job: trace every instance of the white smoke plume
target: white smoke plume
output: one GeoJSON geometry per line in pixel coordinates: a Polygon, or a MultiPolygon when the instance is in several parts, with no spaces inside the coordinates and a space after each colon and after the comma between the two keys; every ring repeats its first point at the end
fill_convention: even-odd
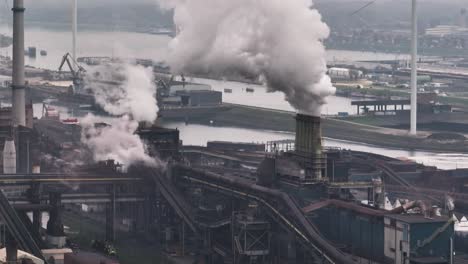
{"type": "Polygon", "coordinates": [[[158,109],[155,96],[156,92],[156,86],[154,82],[153,73],[151,68],[146,68],[139,65],[134,65],[127,63],[113,63],[98,66],[91,69],[85,77],[85,83],[87,88],[92,90],[97,104],[98,104],[109,114],[121,116],[121,115],[130,114],[134,120],[139,121],[154,122],[157,116],[158,109]]]}
{"type": "Polygon", "coordinates": [[[161,167],[163,162],[148,155],[147,147],[137,134],[138,123],[143,121],[151,124],[156,120],[158,108],[156,98],[156,87],[153,78],[152,70],[138,65],[113,63],[96,67],[89,71],[85,79],[86,88],[92,90],[97,103],[108,113],[120,117],[106,118],[88,115],[80,122],[82,126],[82,134],[81,141],[92,151],[94,160],[99,161],[111,159],[121,164],[126,168],[134,164],[143,163],[148,166],[161,167]]]}
{"type": "Polygon", "coordinates": [[[145,145],[141,140],[139,136],[134,133],[138,127],[138,122],[131,120],[129,116],[125,115],[119,118],[108,119],[103,122],[103,119],[90,114],[81,120],[82,130],[82,142],[92,151],[94,160],[99,161],[111,159],[127,167],[133,164],[141,162],[149,166],[161,166],[160,162],[147,154],[147,150],[145,145]]]}
{"type": "Polygon", "coordinates": [[[446,204],[447,210],[452,211],[455,209],[455,204],[454,200],[451,196],[447,195],[446,196],[446,204]]]}
{"type": "Polygon", "coordinates": [[[180,31],[170,44],[170,53],[167,60],[173,71],[177,73],[212,74],[224,77],[239,75],[264,79],[270,91],[284,91],[286,100],[299,111],[316,115],[320,115],[320,106],[324,104],[327,96],[333,94],[335,89],[326,73],[325,49],[322,42],[329,34],[329,28],[322,20],[318,11],[312,8],[312,2],[308,0],[157,0],[163,8],[174,8],[174,21],[180,31]]]}

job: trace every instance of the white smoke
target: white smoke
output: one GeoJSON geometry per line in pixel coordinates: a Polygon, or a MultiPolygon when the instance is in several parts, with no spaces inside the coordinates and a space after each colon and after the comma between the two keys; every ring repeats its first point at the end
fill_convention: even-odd
{"type": "Polygon", "coordinates": [[[107,160],[113,160],[126,166],[141,162],[149,166],[159,166],[161,163],[148,155],[146,147],[139,137],[135,132],[138,127],[138,122],[131,120],[129,116],[125,115],[119,118],[107,119],[104,125],[102,118],[90,114],[81,120],[82,130],[82,141],[92,151],[94,160],[98,161],[107,160]]]}
{"type": "Polygon", "coordinates": [[[86,75],[85,80],[86,87],[92,90],[96,101],[107,113],[120,116],[126,114],[130,114],[134,120],[150,122],[154,122],[157,116],[158,109],[155,96],[156,88],[154,81],[152,69],[138,65],[113,63],[114,64],[107,64],[95,67],[86,75]]]}
{"type": "Polygon", "coordinates": [[[446,204],[447,210],[452,211],[455,209],[455,204],[454,200],[451,196],[447,195],[446,196],[446,204]]]}
{"type": "Polygon", "coordinates": [[[325,49],[322,42],[329,34],[329,28],[322,20],[318,11],[311,8],[313,2],[302,0],[157,0],[163,8],[174,8],[174,21],[180,31],[170,44],[171,51],[167,60],[172,69],[176,73],[215,74],[221,77],[236,75],[264,79],[270,91],[284,91],[286,100],[299,111],[316,115],[320,115],[320,106],[325,103],[325,98],[334,93],[335,89],[326,73],[325,49]]]}
{"type": "Polygon", "coordinates": [[[92,151],[94,160],[99,161],[111,159],[127,167],[134,164],[141,163],[150,166],[161,166],[162,162],[148,155],[147,147],[136,133],[139,123],[143,121],[151,124],[156,120],[158,108],[156,98],[156,87],[153,78],[152,69],[136,65],[115,63],[99,66],[88,72],[85,82],[87,88],[92,90],[96,101],[108,114],[119,116],[114,118],[106,118],[89,115],[81,120],[82,130],[82,136],[81,141],[92,151]]]}

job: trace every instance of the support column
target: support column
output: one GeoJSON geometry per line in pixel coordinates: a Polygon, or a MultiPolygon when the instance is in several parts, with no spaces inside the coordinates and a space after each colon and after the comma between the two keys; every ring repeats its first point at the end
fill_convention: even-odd
{"type": "Polygon", "coordinates": [[[106,241],[113,242],[115,239],[115,219],[116,215],[115,210],[115,199],[116,193],[115,186],[116,185],[112,184],[109,189],[109,193],[111,198],[111,200],[106,206],[106,241]]]}
{"type": "MultiPolygon", "coordinates": [[[[40,185],[38,184],[34,184],[31,186],[30,201],[33,204],[39,204],[41,203],[40,196],[40,185]]],[[[34,232],[40,232],[40,230],[42,223],[42,212],[38,210],[34,211],[33,212],[33,218],[32,220],[34,232]]]]}
{"type": "Polygon", "coordinates": [[[25,118],[25,89],[24,54],[24,12],[25,10],[23,0],[14,0],[14,4],[12,9],[13,13],[13,60],[12,83],[12,122],[14,127],[26,125],[25,118]]]}
{"type": "Polygon", "coordinates": [[[205,231],[204,247],[205,263],[210,264],[212,263],[212,252],[211,235],[211,231],[208,227],[205,231]]]}
{"type": "Polygon", "coordinates": [[[50,212],[50,216],[49,220],[47,224],[47,239],[49,243],[60,248],[64,246],[66,242],[66,238],[65,236],[62,218],[62,212],[63,210],[61,202],[61,193],[57,191],[53,191],[49,193],[49,201],[52,208],[50,212]]]}
{"type": "Polygon", "coordinates": [[[186,236],[185,231],[185,223],[182,219],[182,228],[181,226],[182,232],[181,241],[182,255],[184,258],[185,254],[185,234],[186,236]]]}
{"type": "Polygon", "coordinates": [[[71,0],[72,2],[72,44],[72,56],[75,61],[77,60],[76,44],[77,28],[77,0],[71,0]]]}
{"type": "Polygon", "coordinates": [[[411,51],[411,123],[410,132],[413,136],[417,134],[417,34],[418,36],[417,27],[417,4],[416,0],[412,0],[412,28],[411,51]]]}
{"type": "Polygon", "coordinates": [[[291,233],[289,233],[288,236],[288,249],[287,253],[288,259],[288,263],[292,264],[297,263],[297,258],[296,239],[295,235],[291,233]]]}
{"type": "Polygon", "coordinates": [[[16,240],[8,230],[6,233],[6,263],[9,264],[15,264],[17,263],[17,259],[18,245],[16,240]]]}

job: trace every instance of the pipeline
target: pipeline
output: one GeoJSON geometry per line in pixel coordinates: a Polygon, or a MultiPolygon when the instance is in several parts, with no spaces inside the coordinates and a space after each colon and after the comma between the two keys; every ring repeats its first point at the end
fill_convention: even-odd
{"type": "Polygon", "coordinates": [[[184,179],[210,187],[214,189],[221,190],[251,199],[257,200],[269,209],[287,226],[311,247],[330,263],[354,264],[355,262],[324,239],[312,226],[305,217],[300,209],[296,205],[288,195],[280,191],[256,185],[246,181],[239,179],[228,178],[214,173],[202,171],[178,164],[175,168],[186,170],[191,176],[183,175],[184,179]],[[275,205],[270,203],[270,200],[282,201],[291,211],[291,215],[299,222],[302,227],[299,227],[292,222],[284,214],[279,211],[275,205]],[[192,176],[197,174],[204,175],[197,177],[192,176]],[[264,196],[270,196],[266,200],[264,196]],[[207,180],[203,179],[205,176],[207,180]]]}
{"type": "Polygon", "coordinates": [[[151,176],[155,183],[160,186],[161,193],[164,197],[171,205],[176,212],[188,225],[191,230],[197,235],[199,234],[199,230],[196,226],[195,221],[192,217],[193,214],[190,213],[190,209],[188,207],[183,201],[180,194],[179,196],[171,185],[168,180],[163,178],[164,176],[156,174],[152,171],[151,176]]]}

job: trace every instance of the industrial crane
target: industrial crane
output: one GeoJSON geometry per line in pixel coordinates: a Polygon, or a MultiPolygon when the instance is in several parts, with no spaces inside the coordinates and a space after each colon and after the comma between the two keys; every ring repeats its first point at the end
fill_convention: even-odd
{"type": "Polygon", "coordinates": [[[70,53],[66,53],[63,57],[61,63],[59,67],[59,72],[61,72],[63,67],[65,63],[66,62],[70,71],[72,75],[73,81],[73,85],[75,90],[79,90],[81,88],[83,80],[83,77],[86,72],[86,71],[83,67],[79,65],[71,55],[70,53]]]}

